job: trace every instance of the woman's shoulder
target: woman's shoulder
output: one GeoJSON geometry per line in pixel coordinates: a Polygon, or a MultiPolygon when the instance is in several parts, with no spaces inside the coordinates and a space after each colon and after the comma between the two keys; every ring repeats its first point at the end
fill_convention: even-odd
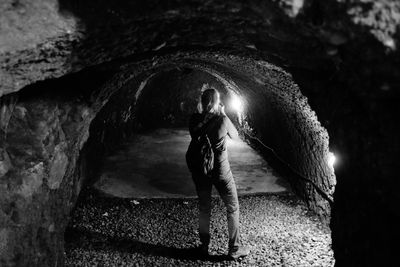
{"type": "Polygon", "coordinates": [[[230,119],[226,116],[228,115],[223,114],[219,114],[221,115],[218,115],[219,119],[222,123],[226,123],[227,119],[228,120],[230,119]]]}
{"type": "Polygon", "coordinates": [[[205,121],[213,120],[215,120],[214,119],[219,121],[222,123],[224,123],[226,121],[227,117],[226,115],[220,114],[206,113],[208,114],[200,113],[192,113],[190,117],[190,121],[200,121],[207,120],[205,121]]]}
{"type": "Polygon", "coordinates": [[[196,112],[194,113],[192,113],[190,117],[191,120],[201,120],[203,116],[203,114],[196,112]]]}
{"type": "Polygon", "coordinates": [[[203,119],[203,115],[200,113],[192,113],[189,120],[191,126],[192,125],[196,124],[202,121],[203,119]]]}

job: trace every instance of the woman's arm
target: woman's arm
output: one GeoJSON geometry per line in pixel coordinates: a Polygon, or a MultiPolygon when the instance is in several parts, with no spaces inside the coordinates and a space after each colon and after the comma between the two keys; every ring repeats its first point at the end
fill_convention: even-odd
{"type": "Polygon", "coordinates": [[[229,118],[226,114],[225,112],[225,108],[222,104],[220,107],[220,113],[223,117],[223,122],[227,131],[228,136],[232,139],[239,139],[238,132],[233,124],[229,118]]]}
{"type": "Polygon", "coordinates": [[[238,132],[231,120],[225,115],[224,119],[227,132],[229,137],[235,140],[239,139],[238,132]]]}

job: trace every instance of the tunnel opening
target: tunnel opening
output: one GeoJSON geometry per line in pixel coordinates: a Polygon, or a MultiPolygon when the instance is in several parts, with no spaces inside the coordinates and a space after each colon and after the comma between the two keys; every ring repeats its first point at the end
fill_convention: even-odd
{"type": "MultiPolygon", "coordinates": [[[[314,203],[307,207],[319,214],[323,222],[329,220],[330,203],[323,199],[313,187],[296,177],[292,170],[288,170],[287,162],[277,160],[270,147],[279,147],[280,142],[287,142],[284,138],[289,138],[293,143],[293,136],[283,134],[293,130],[280,131],[288,125],[281,121],[283,115],[276,112],[291,113],[284,109],[277,109],[279,94],[268,92],[269,87],[255,79],[250,82],[247,76],[237,72],[220,71],[210,68],[196,68],[184,64],[180,66],[168,66],[146,74],[137,79],[128,81],[126,86],[113,95],[94,120],[91,129],[101,140],[103,148],[109,156],[108,164],[103,157],[99,159],[102,164],[96,164],[113,170],[122,169],[128,170],[116,175],[125,177],[124,181],[112,179],[113,173],[98,169],[97,175],[92,183],[96,189],[108,196],[133,198],[127,205],[148,207],[147,198],[158,198],[161,194],[170,198],[195,197],[194,188],[184,162],[184,155],[189,139],[183,136],[182,130],[187,127],[188,116],[196,109],[199,94],[204,84],[208,84],[218,89],[223,95],[222,99],[229,105],[229,96],[239,94],[251,108],[246,107],[241,115],[232,109],[228,111],[244,139],[266,159],[275,161],[274,167],[285,175],[289,181],[295,188],[295,192],[302,197],[307,196],[306,203],[314,203]],[[170,157],[171,163],[154,164],[147,168],[150,172],[143,171],[147,167],[136,167],[128,160],[142,162],[155,157],[170,157]],[[145,150],[143,147],[149,140],[153,143],[171,141],[171,137],[187,140],[185,145],[172,142],[163,149],[155,149],[154,143],[145,150]],[[269,141],[268,151],[264,150],[266,145],[256,136],[269,141]],[[171,154],[171,145],[177,151],[180,159],[171,154]],[[136,178],[139,182],[135,185],[127,180],[136,178]],[[153,177],[150,181],[140,180],[144,176],[153,177]],[[168,181],[166,173],[170,173],[173,177],[168,181]],[[122,156],[126,161],[118,166],[122,156]],[[262,97],[262,103],[254,100],[262,97]],[[184,173],[179,173],[178,169],[185,169],[184,173]],[[137,157],[126,157],[130,153],[137,157]],[[137,145],[141,146],[142,150],[138,149],[137,145]],[[265,123],[268,127],[264,128],[265,123]]],[[[327,165],[327,139],[314,114],[306,104],[306,100],[299,94],[301,106],[294,110],[300,112],[306,111],[304,116],[312,115],[311,124],[314,128],[308,135],[320,134],[316,144],[309,145],[325,156],[317,159],[323,163],[316,168],[327,165]]],[[[315,254],[321,256],[327,263],[333,259],[329,248],[329,231],[325,227],[324,241],[319,244],[321,251],[315,254]]],[[[148,249],[153,250],[151,246],[158,238],[153,239],[140,245],[146,248],[138,249],[139,254],[148,249]]],[[[87,195],[97,198],[102,198],[89,189],[80,202],[88,202],[87,195]]],[[[301,122],[292,114],[286,114],[284,118],[291,118],[296,126],[301,126],[301,122]]],[[[103,206],[99,209],[106,218],[113,212],[103,206]]],[[[162,254],[179,244],[174,243],[170,246],[161,247],[162,254]]],[[[289,188],[286,180],[282,179],[281,185],[275,185],[276,188],[289,188]]],[[[88,207],[78,203],[78,214],[84,212],[88,207]]],[[[75,251],[78,238],[69,242],[72,246],[69,251],[75,251]]],[[[332,191],[332,179],[324,182],[332,191]]],[[[67,231],[68,235],[77,235],[76,229],[67,231]]],[[[249,189],[244,182],[244,188],[237,187],[244,193],[249,189]]],[[[189,201],[182,200],[183,205],[195,205],[189,201]]],[[[84,228],[79,222],[80,218],[75,216],[73,220],[84,228]]],[[[291,101],[284,96],[280,95],[282,100],[291,101]]],[[[299,144],[303,149],[307,149],[307,145],[299,144]]],[[[142,240],[135,233],[135,240],[142,240]]],[[[105,218],[93,216],[99,221],[105,218]]],[[[273,187],[273,184],[267,184],[266,187],[273,187]]],[[[274,192],[287,192],[279,189],[274,192]]],[[[169,211],[166,216],[172,216],[169,211]]],[[[181,251],[176,254],[186,254],[181,251]]],[[[159,201],[156,205],[163,205],[159,201]]],[[[250,210],[256,208],[249,206],[250,210]]],[[[317,186],[320,191],[325,191],[317,186]]],[[[140,223],[136,228],[141,228],[140,223]]],[[[88,143],[92,142],[89,137],[88,143]]],[[[245,166],[241,165],[238,170],[245,166]]]]}
{"type": "Polygon", "coordinates": [[[96,148],[95,156],[100,155],[99,151],[110,151],[130,135],[139,132],[151,131],[157,128],[186,128],[188,117],[196,108],[200,91],[204,84],[209,84],[221,91],[223,100],[226,104],[228,114],[239,130],[243,139],[270,161],[273,167],[288,176],[295,191],[304,199],[311,209],[318,213],[325,222],[329,221],[330,207],[335,184],[333,166],[328,163],[330,157],[328,135],[307,103],[306,99],[294,84],[281,83],[279,88],[279,81],[274,83],[273,79],[290,79],[290,75],[272,65],[265,65],[270,77],[262,79],[259,74],[241,72],[219,64],[190,61],[164,65],[147,72],[137,78],[128,80],[120,90],[112,96],[107,104],[100,112],[92,124],[93,133],[87,143],[96,148]],[[244,111],[240,114],[231,108],[232,96],[241,96],[245,103],[244,111]]]}
{"type": "MultiPolygon", "coordinates": [[[[5,115],[10,114],[8,129],[10,133],[21,131],[25,127],[32,130],[28,134],[35,136],[29,144],[35,149],[46,147],[47,154],[37,158],[37,162],[31,162],[26,168],[39,183],[21,186],[32,191],[26,191],[27,197],[41,193],[44,188],[57,199],[60,193],[65,197],[63,206],[70,210],[75,204],[76,197],[81,194],[75,214],[79,214],[80,205],[85,202],[91,202],[92,192],[87,193],[81,188],[96,181],[105,155],[124,145],[124,141],[130,136],[152,130],[158,125],[165,127],[183,127],[187,118],[188,113],[195,105],[201,86],[192,85],[192,96],[183,98],[188,102],[182,104],[176,96],[165,96],[173,99],[174,107],[171,111],[168,105],[160,110],[157,96],[167,91],[157,91],[157,77],[173,77],[175,71],[183,76],[202,75],[204,79],[190,79],[202,84],[206,81],[228,95],[232,92],[243,97],[245,105],[241,120],[235,111],[231,111],[232,119],[241,131],[245,140],[257,147],[258,145],[245,137],[245,133],[255,136],[284,155],[290,161],[294,162],[300,155],[292,155],[311,148],[318,156],[312,159],[304,168],[307,172],[327,163],[324,157],[328,144],[323,129],[296,86],[290,81],[291,77],[281,69],[265,62],[256,62],[249,60],[243,64],[242,58],[233,58],[238,62],[220,62],[213,60],[205,60],[203,55],[199,58],[179,59],[172,63],[168,57],[154,66],[153,62],[148,69],[132,72],[129,64],[117,72],[112,68],[104,72],[107,67],[88,69],[84,72],[36,84],[37,92],[43,92],[40,96],[30,94],[30,88],[21,91],[21,97],[16,94],[8,97],[5,107],[5,115]],[[315,142],[296,145],[305,136],[318,137],[315,142]],[[92,83],[100,74],[104,76],[103,84],[92,83]],[[50,169],[50,176],[44,175],[42,169],[50,169]],[[157,123],[147,119],[147,113],[157,123]],[[156,106],[151,109],[153,99],[156,106]],[[11,101],[16,95],[18,100],[11,101]],[[51,130],[42,130],[49,126],[51,130]],[[40,106],[41,112],[36,111],[40,106]],[[241,64],[247,68],[240,68],[241,64]]],[[[315,190],[300,183],[292,185],[306,201],[310,208],[320,214],[322,218],[329,218],[329,204],[323,201],[315,190]]],[[[271,201],[285,209],[289,207],[296,209],[299,214],[306,214],[307,210],[300,207],[296,199],[281,199],[272,197],[271,201]]],[[[49,233],[57,232],[61,236],[66,225],[61,215],[59,223],[45,223],[49,233]]],[[[29,152],[22,147],[15,146],[16,150],[8,152],[13,159],[29,152]]],[[[322,248],[328,248],[327,232],[319,233],[324,235],[322,248]]],[[[82,215],[83,220],[100,219],[95,216],[82,215]]],[[[77,233],[67,231],[65,237],[67,241],[77,233]]],[[[323,179],[327,186],[332,186],[331,180],[326,183],[324,173],[317,179],[323,179]]],[[[327,249],[324,253],[331,260],[331,250],[327,249]]],[[[9,139],[8,142],[23,143],[18,139],[9,139]]],[[[261,207],[267,206],[267,201],[263,198],[261,207]]],[[[48,238],[42,231],[40,236],[44,239],[48,238]]],[[[107,237],[97,235],[97,239],[101,240],[107,237]]],[[[132,204],[121,200],[124,206],[132,204]]],[[[62,202],[54,200],[55,205],[62,202]]],[[[249,199],[249,211],[252,203],[249,199]]],[[[107,211],[99,215],[110,214],[107,211]]],[[[183,89],[183,93],[191,92],[183,89]]]]}
{"type": "MultiPolygon", "coordinates": [[[[207,87],[217,88],[221,95],[221,100],[226,107],[227,114],[242,133],[245,127],[250,128],[243,119],[247,116],[241,110],[237,110],[235,104],[239,97],[236,92],[228,88],[214,76],[206,72],[184,67],[159,72],[146,79],[135,93],[135,101],[130,108],[135,119],[131,123],[130,137],[123,141],[118,151],[114,151],[102,165],[103,169],[95,183],[95,188],[115,196],[136,197],[175,197],[196,196],[193,182],[187,178],[191,176],[186,165],[185,154],[190,141],[188,125],[190,115],[197,111],[200,93],[207,87]]],[[[231,166],[237,178],[236,182],[239,194],[243,193],[284,192],[290,187],[286,181],[275,172],[262,158],[258,153],[242,140],[228,140],[231,162],[231,166]]],[[[247,138],[242,135],[242,139],[247,138]]]]}

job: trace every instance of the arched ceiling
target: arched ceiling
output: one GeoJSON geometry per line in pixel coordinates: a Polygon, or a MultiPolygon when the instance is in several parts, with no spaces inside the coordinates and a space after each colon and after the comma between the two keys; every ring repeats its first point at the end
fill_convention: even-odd
{"type": "MultiPolygon", "coordinates": [[[[184,1],[119,1],[111,4],[106,1],[45,0],[32,2],[27,0],[21,0],[16,4],[10,0],[1,5],[5,14],[3,18],[7,35],[0,44],[1,82],[0,92],[4,94],[21,89],[24,86],[39,80],[58,77],[88,67],[129,57],[136,58],[150,58],[155,54],[165,54],[170,50],[181,51],[185,50],[210,51],[224,50],[231,54],[252,55],[278,63],[283,66],[301,66],[303,61],[302,56],[313,51],[313,43],[318,42],[318,38],[311,37],[306,30],[290,21],[275,4],[264,1],[254,1],[244,4],[239,1],[184,1]]],[[[321,50],[320,59],[307,59],[308,68],[325,63],[331,64],[329,58],[321,50]]]]}
{"type": "MultiPolygon", "coordinates": [[[[309,112],[306,116],[295,117],[293,125],[299,128],[306,122],[320,130],[323,125],[329,132],[331,148],[338,151],[341,161],[336,171],[338,181],[332,218],[333,245],[337,262],[343,264],[383,265],[396,252],[385,246],[377,247],[373,244],[389,244],[394,241],[398,230],[392,222],[397,221],[397,184],[399,140],[397,120],[400,78],[400,52],[392,47],[399,41],[397,0],[365,1],[326,0],[322,6],[318,0],[291,1],[228,1],[218,0],[133,1],[27,0],[2,0],[0,6],[0,96],[9,95],[1,101],[2,131],[26,132],[31,137],[25,139],[40,152],[47,162],[56,175],[49,176],[50,186],[54,188],[60,185],[66,167],[58,168],[64,161],[67,138],[60,147],[41,139],[46,133],[26,116],[28,109],[34,114],[36,123],[47,122],[55,132],[66,132],[74,137],[69,170],[70,180],[74,173],[79,150],[88,138],[88,125],[97,111],[105,105],[111,95],[135,79],[141,80],[162,69],[177,66],[188,66],[212,72],[240,87],[247,84],[247,91],[268,87],[274,99],[279,99],[279,91],[287,95],[278,101],[279,114],[283,114],[281,122],[291,120],[290,112],[285,112],[286,106],[296,103],[290,110],[299,111],[306,107],[309,112]],[[58,96],[57,88],[71,97],[60,105],[55,101],[14,101],[12,92],[37,96],[42,87],[58,96]],[[305,9],[295,18],[288,17],[278,4],[303,1],[305,9]],[[393,38],[377,41],[380,32],[393,38]],[[76,87],[63,86],[61,82],[78,78],[69,84],[76,87]],[[88,102],[82,101],[76,95],[86,95],[88,102]],[[308,100],[299,94],[299,87],[308,100]],[[12,116],[14,124],[7,124],[12,116]],[[316,113],[309,109],[307,102],[316,113]]],[[[38,182],[21,193],[29,198],[37,190],[48,190],[42,183],[45,165],[37,161],[33,168],[12,170],[20,171],[17,182],[30,183],[30,178],[38,182]]],[[[39,208],[60,210],[56,195],[48,201],[46,193],[41,195],[39,208]]],[[[17,150],[20,136],[3,134],[2,145],[17,150]]],[[[38,227],[41,218],[31,217],[31,202],[27,201],[20,208],[24,216],[35,218],[38,227]]],[[[26,166],[28,161],[16,160],[9,166],[9,159],[3,155],[2,167],[26,166]]],[[[303,166],[311,166],[300,142],[293,142],[299,145],[299,157],[292,160],[303,160],[303,166]]],[[[72,188],[63,186],[65,207],[69,205],[72,188]]],[[[317,133],[308,129],[298,135],[312,139],[317,133]]],[[[16,181],[11,175],[7,181],[14,185],[16,181]]],[[[12,192],[6,190],[2,196],[8,198],[12,192]]],[[[59,222],[65,219],[57,213],[59,222]]],[[[13,216],[6,215],[7,220],[13,220],[13,216]]],[[[317,205],[321,204],[317,199],[312,199],[317,205]]],[[[32,228],[27,223],[26,232],[32,228]]]]}

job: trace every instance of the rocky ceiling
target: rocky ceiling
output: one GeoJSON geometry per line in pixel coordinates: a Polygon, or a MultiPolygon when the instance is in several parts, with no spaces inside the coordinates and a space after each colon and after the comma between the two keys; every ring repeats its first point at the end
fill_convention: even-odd
{"type": "MultiPolygon", "coordinates": [[[[279,103],[302,105],[309,111],[310,123],[329,134],[329,148],[340,157],[335,170],[337,182],[331,205],[322,199],[311,197],[308,201],[315,210],[332,205],[331,224],[333,245],[337,266],[366,266],[389,265],[397,252],[386,245],[398,241],[399,233],[396,223],[400,217],[396,204],[400,200],[397,191],[397,161],[399,146],[397,118],[400,80],[400,59],[398,50],[400,13],[398,1],[337,1],[333,0],[273,1],[148,1],[4,0],[0,3],[0,67],[1,122],[0,193],[0,257],[2,265],[31,264],[39,266],[54,265],[63,259],[63,226],[82,185],[81,177],[86,171],[82,159],[96,144],[96,135],[90,135],[90,121],[96,127],[96,115],[112,107],[113,99],[133,95],[122,89],[130,84],[139,87],[141,82],[154,73],[178,66],[206,70],[233,84],[239,84],[249,92],[258,86],[280,88],[285,93],[279,103]]],[[[263,128],[262,114],[253,115],[254,125],[263,128]]],[[[332,196],[332,185],[321,180],[322,187],[332,196]]],[[[298,164],[299,170],[307,172],[306,164],[298,164]]],[[[309,132],[310,140],[319,135],[309,132]]],[[[279,99],[279,92],[272,99],[279,99]]]]}

